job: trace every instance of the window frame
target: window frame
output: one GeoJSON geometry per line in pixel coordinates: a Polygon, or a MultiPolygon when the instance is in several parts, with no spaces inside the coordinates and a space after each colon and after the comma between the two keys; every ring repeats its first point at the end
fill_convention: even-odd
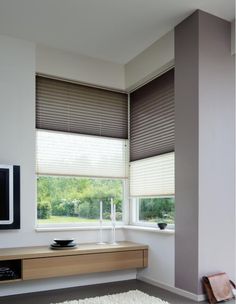
{"type": "MultiPolygon", "coordinates": [[[[39,88],[38,81],[42,80],[48,84],[57,82],[59,89],[55,91],[60,95],[61,84],[65,88],[66,94],[68,93],[68,87],[74,92],[75,89],[77,96],[82,93],[78,93],[79,87],[83,90],[82,95],[85,89],[89,98],[90,99],[95,100],[95,105],[94,109],[98,108],[100,114],[100,102],[96,101],[96,98],[103,96],[102,101],[105,105],[109,105],[104,113],[107,120],[112,122],[107,124],[109,132],[101,133],[102,130],[101,125],[101,120],[105,116],[96,113],[95,117],[100,117],[100,119],[93,130],[77,129],[72,132],[68,131],[74,128],[68,128],[68,120],[70,117],[67,112],[68,100],[63,104],[67,110],[63,112],[66,124],[66,128],[61,130],[61,123],[58,129],[53,127],[50,131],[50,126],[46,125],[38,125],[40,113],[36,111],[36,123],[35,136],[36,134],[37,130],[43,130],[53,132],[65,132],[87,136],[104,137],[111,139],[118,140],[118,139],[126,141],[126,145],[129,146],[128,138],[128,108],[126,105],[130,93],[119,90],[85,84],[70,80],[62,79],[48,75],[36,74],[37,82],[35,87],[39,88]],[[116,111],[110,109],[111,105],[111,101],[116,101],[112,107],[116,109],[118,104],[120,113],[118,122],[114,122],[110,117],[115,117],[117,121],[117,115],[116,111]],[[113,132],[119,130],[124,124],[125,121],[125,132],[113,132]],[[109,103],[107,100],[109,94],[109,103]],[[89,95],[97,95],[92,97],[89,95]],[[75,85],[79,85],[76,88],[75,85]],[[117,124],[119,127],[117,130],[117,124]]],[[[76,176],[80,178],[94,178],[115,179],[119,179],[123,181],[122,224],[123,222],[128,223],[127,215],[126,213],[129,208],[128,203],[129,184],[128,179],[129,157],[129,151],[127,148],[124,163],[127,174],[121,177],[121,178],[105,176],[101,177],[93,176],[94,172],[89,176],[76,176]]],[[[51,224],[38,224],[37,211],[37,187],[34,188],[36,189],[35,196],[35,228],[44,228],[53,229],[58,227],[62,232],[64,227],[66,231],[70,228],[90,228],[99,227],[99,221],[94,223],[73,223],[51,224]]],[[[85,105],[82,101],[83,109],[87,110],[81,121],[83,122],[84,117],[87,119],[88,109],[90,109],[90,103],[87,101],[85,105]]],[[[46,92],[43,90],[40,98],[39,94],[36,94],[36,109],[42,99],[42,93],[46,92]]],[[[37,174],[35,174],[35,187],[37,184],[37,174]]],[[[78,108],[76,108],[74,112],[78,112],[78,108]]],[[[117,222],[117,226],[121,223],[117,222]]],[[[54,100],[52,105],[55,105],[54,100]]],[[[52,110],[51,112],[58,112],[52,110]]]]}
{"type": "MultiPolygon", "coordinates": [[[[167,195],[163,196],[147,196],[131,197],[130,200],[130,211],[131,209],[130,216],[130,224],[135,226],[144,227],[148,227],[152,228],[157,227],[157,222],[149,223],[151,222],[144,221],[140,221],[139,218],[139,209],[140,199],[151,198],[175,198],[175,195],[167,195]]],[[[167,224],[167,229],[173,229],[175,228],[175,224],[167,224]]]]}
{"type": "MultiPolygon", "coordinates": [[[[40,224],[38,223],[38,219],[37,204],[38,206],[37,197],[37,180],[38,176],[52,176],[54,175],[41,175],[35,174],[36,187],[35,212],[35,228],[37,229],[41,229],[59,228],[61,229],[66,228],[64,229],[73,228],[98,228],[100,227],[99,218],[97,221],[93,222],[83,222],[75,223],[77,222],[65,223],[54,223],[40,224]]],[[[112,178],[113,179],[117,179],[122,181],[122,221],[116,221],[117,228],[122,226],[126,223],[126,219],[125,210],[127,210],[127,193],[128,183],[128,179],[126,179],[112,178]]],[[[97,179],[110,179],[110,178],[102,177],[97,178],[99,177],[68,176],[54,176],[56,177],[74,177],[78,178],[97,179]]],[[[107,221],[109,222],[103,222],[103,226],[104,228],[109,227],[111,227],[111,221],[107,221]]]]}

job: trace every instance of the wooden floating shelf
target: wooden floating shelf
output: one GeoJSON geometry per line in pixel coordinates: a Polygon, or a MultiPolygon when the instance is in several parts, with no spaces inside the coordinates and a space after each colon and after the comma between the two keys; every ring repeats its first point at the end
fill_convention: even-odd
{"type": "Polygon", "coordinates": [[[46,246],[40,247],[30,247],[18,248],[0,249],[0,264],[18,265],[18,272],[20,272],[20,279],[12,280],[0,281],[0,283],[11,283],[19,281],[57,277],[90,273],[103,272],[126,269],[141,268],[147,267],[148,263],[148,246],[131,242],[120,242],[116,245],[112,245],[106,244],[102,245],[94,244],[80,244],[77,248],[69,250],[53,250],[46,246]]]}

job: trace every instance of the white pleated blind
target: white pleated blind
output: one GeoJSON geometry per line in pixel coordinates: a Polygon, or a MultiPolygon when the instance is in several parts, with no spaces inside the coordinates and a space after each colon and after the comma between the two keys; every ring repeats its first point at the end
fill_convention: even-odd
{"type": "Polygon", "coordinates": [[[37,141],[36,150],[37,148],[36,170],[37,174],[48,175],[56,175],[90,177],[126,178],[128,177],[127,168],[127,140],[93,136],[68,133],[41,130],[37,130],[37,141]]]}
{"type": "Polygon", "coordinates": [[[130,195],[138,197],[147,196],[163,196],[174,195],[175,191],[174,172],[174,152],[172,152],[148,158],[141,160],[135,161],[130,163],[130,195]]]}

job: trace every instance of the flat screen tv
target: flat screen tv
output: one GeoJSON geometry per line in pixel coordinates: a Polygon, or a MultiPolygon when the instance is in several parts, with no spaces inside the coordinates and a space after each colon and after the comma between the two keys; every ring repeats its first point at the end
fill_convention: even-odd
{"type": "Polygon", "coordinates": [[[20,167],[12,165],[0,165],[0,229],[20,229],[20,167]]]}

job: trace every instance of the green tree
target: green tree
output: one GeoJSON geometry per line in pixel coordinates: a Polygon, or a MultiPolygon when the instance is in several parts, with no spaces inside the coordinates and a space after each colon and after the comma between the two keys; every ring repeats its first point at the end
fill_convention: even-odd
{"type": "Polygon", "coordinates": [[[139,209],[140,207],[139,214],[140,220],[147,221],[160,221],[162,220],[167,222],[170,223],[174,222],[174,210],[175,212],[174,198],[141,198],[143,199],[140,199],[139,209]]]}
{"type": "Polygon", "coordinates": [[[39,176],[37,184],[38,202],[39,203],[46,201],[50,202],[52,210],[52,215],[57,216],[77,216],[92,219],[98,219],[99,215],[100,201],[103,200],[103,210],[107,217],[110,218],[110,201],[112,196],[117,204],[116,206],[119,218],[121,217],[122,209],[122,180],[95,179],[68,177],[61,177],[39,176]]]}
{"type": "Polygon", "coordinates": [[[51,204],[48,202],[39,202],[37,206],[37,211],[39,220],[40,219],[49,219],[51,215],[51,204]]]}

